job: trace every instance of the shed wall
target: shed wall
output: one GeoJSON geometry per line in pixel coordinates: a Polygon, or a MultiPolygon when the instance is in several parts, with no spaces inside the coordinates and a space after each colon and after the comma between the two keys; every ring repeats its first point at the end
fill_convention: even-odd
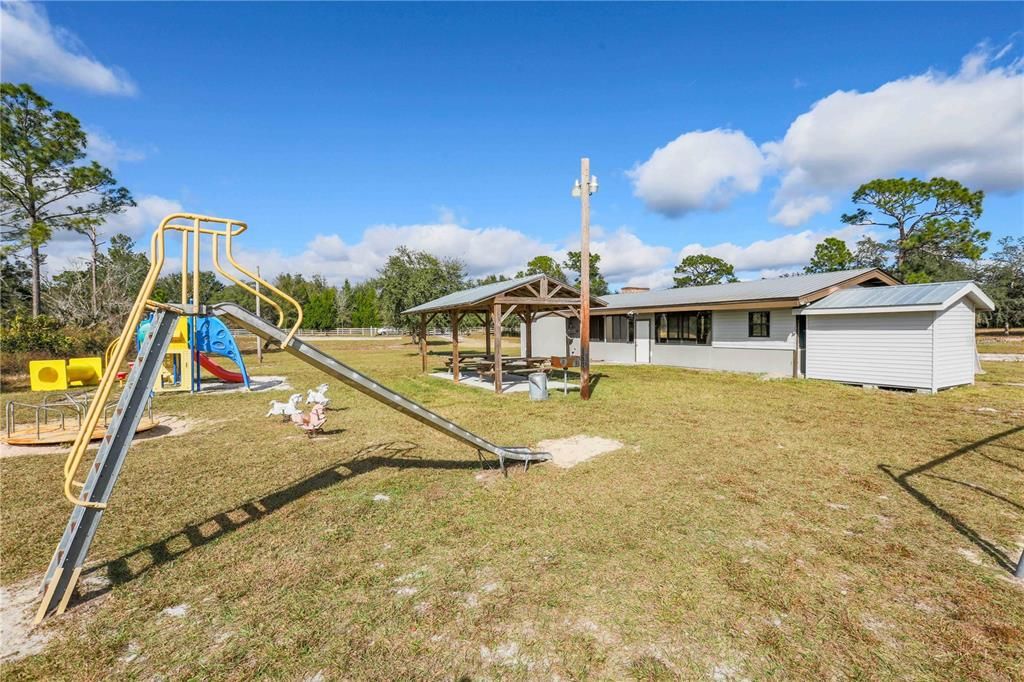
{"type": "Polygon", "coordinates": [[[975,357],[975,313],[973,304],[965,298],[961,300],[943,312],[935,313],[934,330],[935,389],[939,389],[954,386],[974,383],[975,357]]]}
{"type": "Polygon", "coordinates": [[[935,313],[929,312],[914,313],[891,313],[807,316],[806,374],[808,378],[833,380],[842,382],[908,388],[933,389],[932,327],[935,313]]]}

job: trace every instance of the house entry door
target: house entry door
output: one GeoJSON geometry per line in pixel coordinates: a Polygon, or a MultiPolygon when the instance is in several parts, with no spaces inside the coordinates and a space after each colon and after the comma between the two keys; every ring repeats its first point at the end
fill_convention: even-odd
{"type": "Polygon", "coordinates": [[[651,362],[651,324],[650,320],[644,319],[637,319],[635,323],[635,363],[648,364],[651,362]]]}

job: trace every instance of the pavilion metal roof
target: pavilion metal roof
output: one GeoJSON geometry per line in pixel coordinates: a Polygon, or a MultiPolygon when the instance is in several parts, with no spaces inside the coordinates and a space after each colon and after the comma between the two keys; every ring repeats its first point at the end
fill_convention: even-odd
{"type": "MultiPolygon", "coordinates": [[[[537,274],[518,278],[491,283],[455,292],[405,310],[402,314],[415,314],[435,312],[446,310],[465,309],[482,303],[492,298],[506,294],[526,285],[534,283],[546,278],[551,282],[561,286],[563,291],[574,294],[578,298],[580,293],[576,288],[542,274],[537,274]]],[[[591,297],[592,305],[604,305],[604,301],[596,297],[591,297]]]]}

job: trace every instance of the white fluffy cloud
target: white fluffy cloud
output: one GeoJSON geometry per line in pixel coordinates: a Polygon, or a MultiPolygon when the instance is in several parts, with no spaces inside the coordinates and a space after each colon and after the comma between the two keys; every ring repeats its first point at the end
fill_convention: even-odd
{"type": "Polygon", "coordinates": [[[102,94],[134,95],[137,87],[124,71],[116,67],[107,66],[87,55],[84,47],[74,34],[63,28],[51,24],[45,10],[41,5],[22,2],[4,2],[0,7],[0,48],[6,80],[18,79],[33,80],[63,84],[102,94]]]}
{"type": "Polygon", "coordinates": [[[816,245],[827,237],[837,237],[846,241],[853,247],[853,243],[859,239],[863,232],[862,228],[848,227],[834,231],[823,231],[817,232],[809,230],[783,235],[774,239],[758,240],[745,246],[727,242],[711,245],[695,243],[685,246],[679,254],[679,258],[703,253],[718,257],[732,264],[737,271],[751,272],[786,271],[809,262],[816,245]]]}
{"type": "Polygon", "coordinates": [[[145,154],[140,150],[124,147],[111,138],[100,131],[86,127],[87,141],[87,153],[89,157],[102,165],[115,170],[120,162],[136,162],[145,159],[145,154]]]}
{"type": "Polygon", "coordinates": [[[964,58],[960,71],[952,76],[933,71],[884,84],[871,92],[838,91],[817,102],[791,124],[782,140],[762,146],[771,161],[782,172],[782,183],[777,199],[779,209],[773,220],[786,225],[799,225],[813,215],[830,209],[829,192],[846,191],[872,178],[903,173],[953,177],[972,187],[993,191],[1012,191],[1024,187],[1024,75],[1020,59],[1002,67],[994,64],[1008,52],[1005,48],[996,54],[984,45],[964,58]]]}
{"type": "Polygon", "coordinates": [[[758,191],[766,166],[765,159],[755,143],[742,132],[725,129],[684,133],[663,147],[656,149],[649,159],[630,170],[628,174],[633,183],[634,193],[652,210],[672,217],[696,210],[720,210],[728,206],[737,194],[758,191]]]}
{"type": "Polygon", "coordinates": [[[323,234],[315,236],[298,255],[290,256],[274,251],[248,250],[252,265],[259,261],[263,272],[271,275],[287,271],[323,274],[331,283],[339,284],[345,279],[360,281],[373,276],[398,246],[404,245],[411,249],[426,251],[436,256],[457,258],[466,263],[470,278],[496,273],[513,275],[533,256],[555,252],[555,245],[543,242],[516,230],[504,227],[471,228],[451,222],[441,221],[436,223],[405,225],[377,225],[366,228],[358,242],[348,243],[338,234],[323,234]]]}
{"type": "Polygon", "coordinates": [[[835,200],[872,178],[907,174],[949,177],[986,191],[1017,191],[1024,187],[1024,61],[1018,59],[1005,63],[1011,47],[996,51],[984,44],[964,57],[959,71],[953,75],[932,71],[892,81],[868,92],[839,90],[818,101],[791,123],[782,139],[763,144],[760,149],[743,132],[727,130],[687,132],[653,153],[650,158],[629,172],[636,194],[651,209],[669,217],[699,209],[721,209],[740,193],[757,191],[764,175],[777,175],[782,179],[774,200],[774,221],[793,228],[832,208],[835,200]]]}
{"type": "MultiPolygon", "coordinates": [[[[127,208],[124,212],[109,217],[101,229],[102,240],[107,241],[111,235],[124,232],[137,241],[137,250],[149,252],[149,237],[162,218],[171,213],[182,211],[182,205],[175,200],[153,195],[136,196],[136,206],[127,208]]],[[[54,234],[53,238],[43,250],[46,255],[46,271],[57,272],[67,267],[72,263],[89,256],[89,242],[85,237],[73,232],[61,231],[54,234]]]]}

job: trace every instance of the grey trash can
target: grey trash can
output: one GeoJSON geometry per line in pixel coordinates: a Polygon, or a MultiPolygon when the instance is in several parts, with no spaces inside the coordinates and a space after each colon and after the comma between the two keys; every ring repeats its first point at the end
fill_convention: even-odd
{"type": "Polygon", "coordinates": [[[529,385],[529,391],[531,400],[548,400],[547,374],[543,372],[536,372],[528,375],[529,385]]]}

